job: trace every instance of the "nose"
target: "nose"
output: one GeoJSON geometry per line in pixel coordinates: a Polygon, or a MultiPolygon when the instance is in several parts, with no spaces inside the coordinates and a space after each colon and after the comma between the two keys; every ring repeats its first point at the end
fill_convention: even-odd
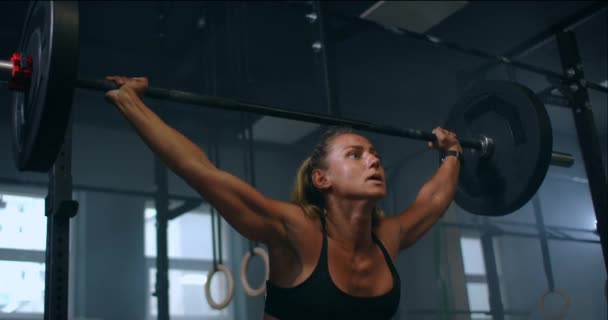
{"type": "Polygon", "coordinates": [[[380,158],[377,156],[373,154],[370,154],[368,160],[368,164],[370,168],[379,168],[381,164],[380,158]]]}

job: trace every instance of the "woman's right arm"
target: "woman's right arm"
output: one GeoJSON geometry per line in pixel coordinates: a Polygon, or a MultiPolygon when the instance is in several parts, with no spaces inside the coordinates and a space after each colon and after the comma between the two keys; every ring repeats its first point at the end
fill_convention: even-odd
{"type": "Polygon", "coordinates": [[[141,78],[108,77],[123,87],[117,90],[109,91],[106,95],[118,108],[154,153],[174,172],[183,179],[217,209],[220,214],[241,234],[251,240],[267,243],[277,240],[281,241],[287,238],[287,226],[300,219],[289,219],[298,216],[299,208],[292,204],[277,201],[267,198],[251,186],[232,174],[218,169],[208,158],[202,150],[183,135],[168,125],[142,102],[141,97],[147,88],[147,79],[141,78]]]}

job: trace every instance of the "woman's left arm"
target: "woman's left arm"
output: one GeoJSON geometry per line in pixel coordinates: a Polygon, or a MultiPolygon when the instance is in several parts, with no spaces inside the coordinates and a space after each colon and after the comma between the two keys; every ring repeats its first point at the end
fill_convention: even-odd
{"type": "MultiPolygon", "coordinates": [[[[459,159],[454,156],[446,156],[440,167],[430,180],[423,185],[412,205],[395,218],[398,222],[399,226],[399,248],[402,250],[410,246],[420,238],[441,218],[448,208],[453,200],[456,193],[461,164],[459,159]]],[[[462,148],[459,143],[455,134],[441,128],[437,128],[433,131],[437,137],[437,142],[429,145],[430,146],[443,151],[451,150],[460,152],[462,155],[462,148]]]]}

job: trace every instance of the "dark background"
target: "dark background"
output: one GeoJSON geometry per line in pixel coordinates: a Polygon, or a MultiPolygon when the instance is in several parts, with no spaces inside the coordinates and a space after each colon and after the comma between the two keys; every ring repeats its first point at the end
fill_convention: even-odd
{"type": "MultiPolygon", "coordinates": [[[[224,96],[301,111],[326,113],[320,82],[320,73],[311,44],[315,39],[310,23],[305,19],[306,6],[299,2],[215,2],[81,1],[79,78],[100,78],[112,74],[149,77],[150,85],[224,96]]],[[[508,68],[502,65],[476,72],[486,61],[375,28],[356,29],[340,20],[332,21],[334,30],[353,31],[336,45],[337,94],[341,116],[389,125],[429,130],[441,124],[464,87],[478,79],[507,79],[508,68]]],[[[73,178],[77,184],[136,190],[153,190],[153,156],[117,110],[104,100],[102,93],[77,90],[74,97],[73,178]]],[[[105,245],[102,234],[111,234],[115,223],[125,229],[124,243],[142,241],[141,220],[129,218],[122,224],[121,214],[103,215],[101,211],[123,211],[141,207],[141,198],[116,199],[94,193],[78,215],[96,217],[80,224],[85,232],[90,224],[105,225],[95,219],[113,219],[106,229],[84,234],[91,248],[75,253],[75,269],[92,283],[116,280],[117,271],[109,266],[127,261],[142,267],[125,269],[120,281],[132,280],[131,291],[121,288],[119,296],[112,287],[76,286],[74,296],[90,299],[115,299],[113,308],[86,303],[74,298],[75,316],[108,319],[136,319],[145,316],[146,285],[139,245],[108,251],[103,264],[91,263],[80,266],[78,261],[91,261],[93,253],[105,245]]],[[[496,54],[505,54],[545,30],[596,4],[592,1],[473,1],[427,31],[431,35],[496,54]]],[[[442,296],[435,271],[434,236],[441,230],[444,237],[441,267],[451,280],[447,290],[453,308],[466,309],[466,289],[453,280],[463,275],[457,238],[471,233],[479,235],[482,229],[436,228],[410,249],[401,254],[397,262],[403,285],[399,319],[437,319],[436,315],[415,315],[414,309],[437,310],[442,296]]],[[[573,154],[576,162],[572,168],[552,167],[538,193],[546,225],[594,231],[595,219],[571,110],[546,103],[554,136],[553,149],[573,154]]],[[[606,301],[603,289],[606,275],[599,244],[568,241],[549,241],[557,287],[564,288],[573,299],[567,319],[606,319],[606,301]]],[[[269,126],[258,115],[254,135],[260,137],[255,141],[257,187],[268,196],[287,201],[296,168],[315,144],[322,130],[314,129],[286,144],[276,139],[290,136],[296,124],[280,120],[269,126]]],[[[538,238],[495,237],[504,308],[529,312],[528,316],[511,316],[511,319],[539,319],[537,301],[546,288],[538,238]]],[[[169,123],[205,149],[215,135],[221,145],[222,167],[243,177],[244,144],[238,137],[243,125],[240,113],[148,100],[148,104],[169,123]]],[[[389,214],[400,212],[414,199],[417,191],[437,167],[437,155],[422,142],[368,134],[382,155],[389,179],[389,196],[381,203],[389,214]]],[[[588,80],[599,83],[607,81],[607,14],[604,8],[573,25],[588,80]]],[[[8,59],[18,43],[28,3],[11,1],[0,3],[0,58],[8,59]]],[[[9,108],[0,113],[1,145],[5,151],[0,158],[0,177],[46,183],[47,175],[17,172],[12,162],[10,132],[8,128],[9,108]]],[[[517,59],[561,73],[560,57],[555,39],[551,37],[517,59]]],[[[589,90],[605,169],[606,165],[607,132],[606,93],[589,90]]],[[[234,318],[260,319],[264,298],[248,298],[238,287],[233,312],[234,318]]],[[[326,9],[349,16],[357,16],[376,1],[324,1],[326,9]]],[[[528,226],[511,225],[514,231],[531,230],[535,220],[529,203],[517,212],[491,221],[502,223],[522,223],[528,226]]],[[[538,93],[550,85],[544,77],[515,69],[515,79],[538,93]]],[[[443,221],[481,226],[484,220],[466,213],[453,204],[443,221]]],[[[231,230],[233,270],[237,270],[247,242],[231,230]]],[[[170,186],[172,193],[192,196],[196,194],[172,174],[170,186]]],[[[0,103],[9,107],[12,95],[0,92],[0,103]]],[[[592,232],[581,236],[598,240],[592,232]]],[[[462,315],[451,319],[468,319],[462,315]]]]}

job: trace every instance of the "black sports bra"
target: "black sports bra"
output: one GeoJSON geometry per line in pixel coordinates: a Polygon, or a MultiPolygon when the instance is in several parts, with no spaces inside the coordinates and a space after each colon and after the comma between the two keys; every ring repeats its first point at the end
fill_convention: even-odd
{"type": "Polygon", "coordinates": [[[267,281],[265,308],[266,313],[281,320],[300,319],[389,319],[395,314],[399,304],[400,296],[400,281],[399,276],[386,249],[372,232],[373,241],[380,247],[386,260],[393,277],[393,286],[390,291],[380,296],[370,297],[357,297],[346,294],[333,283],[329,273],[327,253],[327,235],[323,227],[323,240],[321,252],[317,265],[309,278],[299,285],[292,288],[279,287],[267,281]]]}

